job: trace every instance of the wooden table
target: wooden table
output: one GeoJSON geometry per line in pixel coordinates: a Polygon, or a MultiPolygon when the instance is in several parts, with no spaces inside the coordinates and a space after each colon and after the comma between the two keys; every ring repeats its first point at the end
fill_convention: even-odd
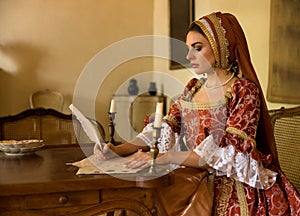
{"type": "Polygon", "coordinates": [[[36,215],[40,216],[45,215],[70,215],[83,216],[98,214],[102,214],[117,209],[127,209],[135,212],[139,215],[156,215],[154,200],[155,191],[160,187],[164,187],[169,185],[173,182],[172,173],[156,178],[151,178],[136,174],[129,174],[121,176],[99,175],[76,175],[77,168],[72,166],[67,166],[66,163],[80,160],[86,157],[81,148],[77,147],[73,148],[64,148],[42,149],[37,152],[33,155],[18,157],[7,156],[0,152],[0,215],[11,215],[15,216],[20,215],[36,215]]]}

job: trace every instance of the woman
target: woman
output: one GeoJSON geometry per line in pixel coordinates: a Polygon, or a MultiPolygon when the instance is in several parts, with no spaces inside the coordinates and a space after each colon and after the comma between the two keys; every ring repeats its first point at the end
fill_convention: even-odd
{"type": "MultiPolygon", "coordinates": [[[[286,178],[280,169],[271,125],[264,97],[258,80],[251,62],[246,40],[243,31],[236,18],[230,14],[217,12],[207,15],[192,23],[188,30],[186,41],[188,49],[187,58],[190,62],[196,74],[207,74],[207,80],[192,79],[187,85],[183,93],[171,107],[164,121],[160,146],[161,152],[156,163],[184,165],[186,168],[175,169],[175,184],[159,192],[157,206],[159,214],[164,215],[288,215],[300,215],[300,195],[286,178]],[[179,141],[182,141],[189,151],[178,151],[179,141]],[[177,151],[169,151],[172,146],[177,151]]],[[[95,149],[97,155],[108,154],[106,149],[110,148],[119,155],[125,155],[141,148],[145,151],[148,150],[147,143],[151,138],[151,123],[149,123],[141,134],[133,141],[117,148],[108,144],[102,154],[95,149]],[[135,142],[143,147],[138,147],[135,142]]],[[[136,158],[128,163],[128,167],[148,166],[149,154],[139,151],[136,158]]]]}

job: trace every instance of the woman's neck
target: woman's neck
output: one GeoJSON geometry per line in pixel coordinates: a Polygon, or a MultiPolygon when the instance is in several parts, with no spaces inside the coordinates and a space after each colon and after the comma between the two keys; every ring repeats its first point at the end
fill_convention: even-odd
{"type": "Polygon", "coordinates": [[[215,69],[215,70],[207,74],[207,80],[205,84],[206,87],[209,88],[216,88],[220,87],[225,86],[234,78],[234,74],[218,68],[215,69]]]}

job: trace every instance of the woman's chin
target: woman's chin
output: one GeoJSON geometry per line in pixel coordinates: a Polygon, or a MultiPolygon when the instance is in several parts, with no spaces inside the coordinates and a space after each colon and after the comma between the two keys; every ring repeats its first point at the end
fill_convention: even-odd
{"type": "Polygon", "coordinates": [[[200,70],[199,68],[195,69],[194,68],[194,73],[197,75],[202,75],[206,73],[204,70],[200,70]]]}

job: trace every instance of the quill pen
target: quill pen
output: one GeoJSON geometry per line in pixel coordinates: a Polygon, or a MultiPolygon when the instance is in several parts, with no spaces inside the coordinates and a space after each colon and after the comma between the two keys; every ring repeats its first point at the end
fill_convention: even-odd
{"type": "Polygon", "coordinates": [[[104,142],[103,139],[100,134],[98,129],[92,124],[90,120],[85,117],[72,103],[69,107],[72,112],[77,118],[81,124],[81,125],[83,129],[87,135],[91,140],[99,145],[101,152],[102,150],[102,143],[104,142]]]}

